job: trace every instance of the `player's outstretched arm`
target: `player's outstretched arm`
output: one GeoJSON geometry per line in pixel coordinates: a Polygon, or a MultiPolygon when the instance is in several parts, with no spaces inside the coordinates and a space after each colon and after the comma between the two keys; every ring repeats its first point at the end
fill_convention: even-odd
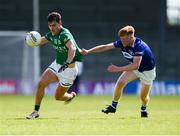
{"type": "Polygon", "coordinates": [[[49,41],[43,36],[42,38],[41,36],[41,41],[39,45],[43,45],[48,43],[49,41]]]}
{"type": "Polygon", "coordinates": [[[95,46],[95,47],[88,49],[83,49],[81,50],[81,54],[85,55],[93,53],[98,53],[113,49],[114,48],[115,48],[113,44],[114,43],[110,43],[108,44],[95,46]]]}

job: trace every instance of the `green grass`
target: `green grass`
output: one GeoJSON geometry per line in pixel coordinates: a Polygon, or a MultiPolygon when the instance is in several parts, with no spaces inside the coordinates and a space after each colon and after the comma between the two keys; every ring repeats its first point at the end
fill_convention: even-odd
{"type": "Polygon", "coordinates": [[[26,120],[25,116],[31,112],[33,108],[34,98],[33,96],[0,96],[0,134],[3,135],[9,134],[14,135],[26,135],[30,134],[32,135],[39,134],[43,135],[45,134],[50,135],[57,134],[87,134],[96,134],[100,135],[119,134],[132,134],[136,135],[143,134],[150,134],[148,135],[157,134],[164,134],[169,135],[173,134],[180,135],[180,96],[155,96],[151,97],[151,101],[148,108],[150,113],[150,117],[145,119],[146,118],[140,118],[139,110],[140,104],[140,99],[136,96],[123,96],[118,106],[118,111],[114,114],[108,114],[108,115],[101,113],[101,109],[105,107],[106,105],[111,103],[111,96],[77,96],[70,104],[66,105],[63,102],[55,101],[53,97],[48,96],[44,97],[41,108],[40,118],[32,120],[26,120]]]}

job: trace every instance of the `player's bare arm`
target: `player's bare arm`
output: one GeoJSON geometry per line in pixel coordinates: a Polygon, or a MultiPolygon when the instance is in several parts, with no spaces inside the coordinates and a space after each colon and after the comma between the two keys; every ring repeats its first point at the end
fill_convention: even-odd
{"type": "Polygon", "coordinates": [[[100,45],[99,45],[87,50],[88,49],[82,49],[81,54],[85,55],[93,53],[97,53],[102,52],[113,49],[114,48],[115,48],[113,44],[114,43],[108,43],[110,44],[100,45]]]}
{"type": "Polygon", "coordinates": [[[75,46],[71,40],[69,40],[66,44],[66,45],[68,49],[68,57],[66,61],[66,62],[71,63],[75,55],[76,50],[75,46]]]}
{"type": "Polygon", "coordinates": [[[139,67],[141,63],[142,57],[143,56],[134,56],[133,61],[134,62],[125,66],[119,67],[115,65],[112,64],[108,66],[107,70],[110,72],[119,72],[128,71],[137,70],[139,67]]]}
{"type": "Polygon", "coordinates": [[[63,71],[67,68],[73,66],[74,64],[71,65],[70,63],[72,62],[75,55],[76,50],[75,46],[71,40],[69,40],[66,44],[66,45],[68,49],[68,56],[66,62],[65,61],[64,65],[61,66],[58,72],[62,72],[63,71]]]}

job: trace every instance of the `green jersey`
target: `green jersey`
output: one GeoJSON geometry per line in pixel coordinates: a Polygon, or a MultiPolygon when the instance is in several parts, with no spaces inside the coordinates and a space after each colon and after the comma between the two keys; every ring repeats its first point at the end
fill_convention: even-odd
{"type": "Polygon", "coordinates": [[[80,49],[77,45],[72,35],[69,31],[68,29],[62,27],[62,29],[61,29],[59,34],[57,35],[52,35],[51,31],[50,33],[49,31],[45,36],[46,39],[51,43],[53,47],[56,51],[56,61],[57,63],[63,65],[65,61],[66,62],[68,55],[68,49],[66,45],[66,43],[70,40],[72,41],[76,49],[76,52],[72,62],[70,63],[74,63],[76,61],[82,61],[82,54],[80,53],[80,49]]]}

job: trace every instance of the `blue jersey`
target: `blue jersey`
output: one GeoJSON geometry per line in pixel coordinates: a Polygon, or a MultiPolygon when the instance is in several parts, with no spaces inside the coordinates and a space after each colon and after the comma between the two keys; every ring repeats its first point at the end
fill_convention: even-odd
{"type": "Polygon", "coordinates": [[[155,60],[151,50],[148,45],[139,38],[136,38],[135,42],[134,43],[133,47],[124,47],[121,41],[121,40],[116,41],[113,43],[116,49],[117,48],[121,48],[123,55],[126,59],[132,62],[133,62],[133,57],[136,56],[142,56],[142,59],[139,69],[137,70],[141,72],[151,70],[155,67],[155,60]]]}

